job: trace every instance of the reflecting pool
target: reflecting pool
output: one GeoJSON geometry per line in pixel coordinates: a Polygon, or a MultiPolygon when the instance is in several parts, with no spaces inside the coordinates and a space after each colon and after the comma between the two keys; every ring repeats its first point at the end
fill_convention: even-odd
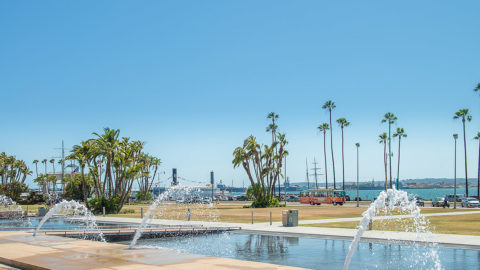
{"type": "MultiPolygon", "coordinates": [[[[315,238],[278,236],[235,233],[223,233],[225,234],[182,237],[177,237],[140,240],[137,245],[147,247],[172,249],[181,252],[239,259],[315,269],[342,269],[344,261],[349,249],[350,241],[315,238]]],[[[358,247],[352,259],[349,269],[430,269],[434,268],[433,261],[429,261],[428,254],[432,247],[421,247],[393,244],[385,244],[361,242],[358,247]]],[[[436,248],[442,264],[443,269],[480,269],[480,250],[436,248]]]]}

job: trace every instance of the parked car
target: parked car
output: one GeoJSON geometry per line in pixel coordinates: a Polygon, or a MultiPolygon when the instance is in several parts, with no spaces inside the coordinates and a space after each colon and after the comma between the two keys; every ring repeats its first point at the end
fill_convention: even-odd
{"type": "Polygon", "coordinates": [[[435,207],[450,207],[450,202],[446,202],[446,206],[445,204],[445,200],[444,197],[437,197],[432,200],[432,206],[435,207]]]}
{"type": "Polygon", "coordinates": [[[425,199],[424,201],[424,199],[420,197],[416,197],[415,200],[416,198],[416,205],[418,206],[422,206],[423,208],[424,204],[425,199]]]}
{"type": "Polygon", "coordinates": [[[480,207],[480,203],[478,199],[470,197],[466,198],[464,198],[461,203],[462,207],[480,207]]]}
{"type": "MultiPolygon", "coordinates": [[[[465,197],[463,196],[465,195],[458,195],[457,193],[456,197],[456,201],[458,202],[462,202],[465,197]]],[[[454,200],[455,196],[453,195],[447,195],[449,202],[454,202],[454,200]]]]}
{"type": "Polygon", "coordinates": [[[237,200],[240,201],[247,201],[248,200],[247,196],[243,195],[241,195],[237,197],[237,200]]]}

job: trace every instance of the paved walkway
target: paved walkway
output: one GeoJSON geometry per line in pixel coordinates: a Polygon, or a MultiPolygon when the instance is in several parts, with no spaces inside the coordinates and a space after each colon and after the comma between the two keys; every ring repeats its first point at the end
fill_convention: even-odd
{"type": "Polygon", "coordinates": [[[84,240],[61,237],[39,235],[33,238],[31,233],[15,231],[17,232],[0,232],[0,270],[3,264],[11,265],[23,269],[111,269],[123,270],[138,269],[182,269],[191,270],[204,269],[215,270],[220,269],[231,270],[254,269],[264,270],[277,269],[302,269],[298,268],[255,262],[182,253],[166,249],[136,248],[131,250],[125,245],[84,240]]]}

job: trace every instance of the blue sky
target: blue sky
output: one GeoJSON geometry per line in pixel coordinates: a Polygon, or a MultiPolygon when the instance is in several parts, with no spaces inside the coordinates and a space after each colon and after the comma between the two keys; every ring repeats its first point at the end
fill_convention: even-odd
{"type": "MultiPolygon", "coordinates": [[[[287,173],[293,181],[303,181],[305,177],[305,159],[323,161],[321,138],[315,127],[329,118],[320,106],[331,98],[337,105],[333,118],[345,117],[353,124],[345,130],[346,179],[351,181],[355,176],[355,142],[361,142],[360,180],[381,180],[383,176],[382,146],[376,142],[378,135],[387,128],[379,122],[385,112],[391,111],[399,117],[398,126],[404,127],[409,137],[402,142],[401,178],[453,177],[452,133],[461,133],[461,123],[452,120],[453,113],[460,108],[469,108],[474,119],[467,127],[469,176],[476,177],[478,158],[478,143],[471,139],[480,128],[480,97],[471,90],[480,80],[480,26],[478,1],[405,1],[399,2],[373,1],[332,3],[316,1],[1,1],[0,6],[0,93],[2,122],[0,149],[27,161],[54,157],[63,138],[68,148],[105,127],[119,128],[122,135],[147,142],[146,151],[163,159],[163,168],[169,175],[173,167],[178,168],[180,176],[190,179],[208,180],[210,170],[215,170],[217,179],[241,185],[246,176],[242,170],[231,168],[232,152],[251,133],[261,141],[268,142],[270,137],[265,131],[267,113],[273,111],[280,115],[279,125],[290,143],[287,173]]],[[[334,125],[337,178],[341,180],[339,127],[334,125]]],[[[459,161],[463,157],[459,143],[459,161]]]]}

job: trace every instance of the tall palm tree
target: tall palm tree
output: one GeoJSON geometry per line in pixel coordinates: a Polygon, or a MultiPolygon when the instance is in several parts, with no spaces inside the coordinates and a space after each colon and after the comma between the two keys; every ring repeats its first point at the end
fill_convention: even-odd
{"type": "Polygon", "coordinates": [[[397,119],[397,118],[393,113],[387,112],[381,122],[383,123],[388,122],[388,144],[389,152],[388,156],[389,164],[390,188],[392,188],[392,172],[391,159],[392,155],[391,148],[391,125],[394,124],[397,119]]]}
{"type": "Polygon", "coordinates": [[[36,177],[38,177],[38,164],[39,160],[35,160],[34,159],[33,164],[35,164],[36,172],[36,177]]]}
{"type": "MultiPolygon", "coordinates": [[[[43,163],[45,167],[44,166],[45,170],[45,177],[47,177],[47,161],[48,161],[47,159],[43,159],[42,162],[43,163]]],[[[44,184],[44,191],[48,193],[49,193],[49,186],[47,181],[45,181],[44,184]]]]}
{"type": "Polygon", "coordinates": [[[380,134],[379,137],[379,143],[384,145],[384,150],[383,157],[385,173],[385,190],[387,190],[388,181],[387,170],[387,157],[386,148],[386,144],[388,137],[387,133],[383,132],[385,133],[380,134]]]}
{"type": "Polygon", "coordinates": [[[398,159],[397,174],[397,178],[396,187],[398,190],[399,186],[399,175],[400,157],[400,151],[401,139],[402,137],[405,138],[407,137],[407,135],[404,130],[403,128],[397,128],[396,134],[395,132],[393,135],[393,137],[398,137],[399,141],[398,148],[398,159]]]}
{"type": "MultiPolygon", "coordinates": [[[[479,153],[478,168],[477,185],[477,197],[478,195],[480,199],[480,131],[479,133],[478,131],[477,136],[474,137],[474,139],[479,141],[479,153]]],[[[479,87],[476,87],[480,89],[480,85],[479,83],[479,87]]]]}
{"type": "Polygon", "coordinates": [[[56,181],[55,165],[55,159],[51,158],[49,162],[52,164],[53,168],[53,173],[55,176],[55,178],[50,178],[52,179],[53,189],[53,193],[55,193],[56,181]]]}
{"type": "Polygon", "coordinates": [[[334,190],[336,187],[335,168],[334,158],[333,147],[333,138],[332,131],[333,133],[332,120],[332,110],[336,108],[336,106],[334,102],[330,100],[328,100],[322,107],[323,109],[327,109],[329,112],[329,126],[330,130],[331,148],[332,165],[333,171],[333,180],[334,190]]]}
{"type": "Polygon", "coordinates": [[[91,149],[91,144],[87,141],[83,141],[78,145],[74,145],[72,151],[71,149],[72,154],[66,157],[70,160],[75,160],[79,162],[82,179],[82,186],[83,198],[84,202],[88,202],[88,195],[86,182],[84,170],[89,158],[91,149]]]}
{"type": "Polygon", "coordinates": [[[479,82],[474,90],[476,92],[480,92],[480,84],[479,82]]]}
{"type": "Polygon", "coordinates": [[[460,109],[459,111],[455,112],[453,119],[462,119],[464,140],[464,145],[465,165],[465,174],[466,194],[467,198],[468,196],[468,185],[467,166],[467,155],[466,142],[465,125],[465,121],[469,121],[469,123],[472,119],[472,117],[469,113],[469,110],[467,109],[460,109]]]}
{"type": "Polygon", "coordinates": [[[118,138],[120,133],[119,129],[104,128],[104,134],[99,134],[95,132],[92,134],[98,137],[96,141],[99,153],[106,157],[105,174],[105,179],[103,183],[103,190],[105,190],[105,185],[108,186],[106,190],[108,194],[108,197],[111,197],[114,191],[113,190],[114,186],[112,174],[112,160],[114,151],[118,143],[118,138]]]}
{"type": "Polygon", "coordinates": [[[323,123],[317,127],[320,132],[323,132],[324,145],[323,149],[324,149],[325,170],[325,188],[328,188],[327,166],[326,149],[326,132],[329,128],[329,124],[325,123],[323,123]]]}
{"type": "Polygon", "coordinates": [[[349,123],[345,118],[340,118],[335,121],[340,125],[341,130],[342,144],[342,189],[345,190],[344,183],[345,185],[345,180],[344,163],[344,135],[343,131],[344,127],[346,127],[350,125],[350,121],[349,123]]]}
{"type": "MultiPolygon", "coordinates": [[[[272,123],[267,126],[266,131],[272,133],[272,145],[274,148],[274,152],[276,156],[277,150],[276,143],[276,131],[278,127],[279,126],[275,123],[277,119],[278,121],[279,115],[274,112],[272,112],[267,115],[267,119],[271,119],[272,121],[272,123]]],[[[280,181],[278,181],[278,195],[280,199],[280,181]]],[[[273,190],[273,196],[275,196],[275,187],[273,190]]],[[[277,181],[277,179],[274,179],[274,181],[277,181]]]]}

